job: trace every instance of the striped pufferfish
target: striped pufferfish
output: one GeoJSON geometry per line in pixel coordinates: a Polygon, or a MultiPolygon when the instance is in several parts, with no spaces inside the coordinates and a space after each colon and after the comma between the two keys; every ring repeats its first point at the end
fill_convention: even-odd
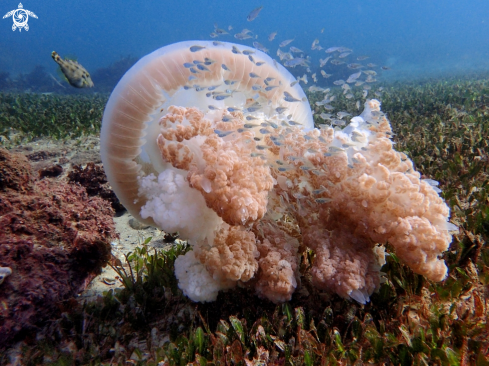
{"type": "Polygon", "coordinates": [[[90,88],[94,86],[94,84],[87,70],[81,65],[75,61],[66,59],[62,59],[57,52],[53,51],[51,55],[55,62],[58,63],[62,71],[69,83],[71,85],[78,88],[90,88]]]}

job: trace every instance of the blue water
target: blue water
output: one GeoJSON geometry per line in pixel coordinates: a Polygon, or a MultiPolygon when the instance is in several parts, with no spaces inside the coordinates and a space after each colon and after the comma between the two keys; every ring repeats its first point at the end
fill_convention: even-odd
{"type": "MultiPolygon", "coordinates": [[[[310,50],[313,39],[318,38],[322,47],[341,46],[351,48],[354,52],[346,61],[355,63],[358,55],[370,55],[367,61],[392,69],[381,73],[380,78],[397,79],[456,74],[489,70],[489,1],[485,0],[418,0],[400,1],[396,0],[360,1],[283,0],[263,1],[222,0],[218,1],[190,0],[185,1],[69,0],[62,1],[44,0],[28,0],[22,3],[24,8],[35,13],[39,19],[29,18],[29,31],[12,31],[12,18],[0,19],[0,72],[8,72],[12,75],[29,72],[37,65],[45,66],[48,72],[56,73],[57,66],[49,55],[54,49],[61,55],[76,55],[79,62],[91,72],[129,55],[138,58],[160,47],[178,41],[194,39],[209,39],[215,23],[221,28],[233,27],[229,35],[222,35],[217,39],[250,45],[255,40],[270,49],[270,53],[275,59],[278,44],[285,39],[296,38],[290,45],[300,48],[316,63],[327,56],[324,51],[310,50]],[[259,38],[241,41],[232,36],[244,28],[252,30],[259,38]],[[261,5],[263,9],[257,18],[250,23],[246,19],[251,10],[261,5]],[[278,31],[276,39],[270,43],[267,38],[272,31],[278,31]]],[[[1,0],[0,7],[1,16],[18,7],[18,0],[1,0]]]]}

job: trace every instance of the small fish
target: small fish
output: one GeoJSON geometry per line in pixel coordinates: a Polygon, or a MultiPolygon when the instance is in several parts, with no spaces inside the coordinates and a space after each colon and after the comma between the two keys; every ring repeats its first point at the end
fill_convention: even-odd
{"type": "Polygon", "coordinates": [[[338,54],[338,58],[344,58],[351,54],[351,52],[344,52],[339,55],[338,54]]]}
{"type": "Polygon", "coordinates": [[[369,63],[368,62],[367,67],[372,68],[377,66],[377,65],[373,63],[369,63]]]}
{"type": "Polygon", "coordinates": [[[239,108],[229,107],[226,109],[230,112],[234,112],[241,111],[241,109],[239,108]]]}
{"type": "Polygon", "coordinates": [[[251,50],[244,50],[241,52],[245,55],[250,55],[255,53],[255,51],[251,50]]]}
{"type": "Polygon", "coordinates": [[[346,99],[350,99],[354,98],[354,95],[350,93],[346,94],[345,97],[346,99]]]}
{"type": "Polygon", "coordinates": [[[251,11],[249,15],[247,17],[247,21],[251,22],[252,21],[258,16],[260,12],[263,8],[263,6],[260,6],[251,11]]]}
{"type": "Polygon", "coordinates": [[[250,75],[249,76],[252,78],[260,78],[260,76],[252,72],[248,74],[250,75]]]}
{"type": "Polygon", "coordinates": [[[248,34],[238,33],[234,35],[235,38],[239,40],[244,40],[249,39],[254,37],[248,34]]]}
{"type": "Polygon", "coordinates": [[[352,83],[354,82],[361,76],[362,72],[362,71],[355,73],[350,75],[347,80],[346,82],[348,83],[352,83]]]}
{"type": "Polygon", "coordinates": [[[342,119],[347,116],[351,116],[351,114],[347,112],[341,111],[337,113],[338,118],[341,119],[342,119]]]}
{"type": "Polygon", "coordinates": [[[224,45],[222,42],[218,41],[214,41],[212,42],[214,46],[220,46],[224,45]]]}
{"type": "Polygon", "coordinates": [[[266,88],[265,86],[265,91],[271,91],[273,89],[279,87],[277,86],[267,86],[266,88]]]}
{"type": "Polygon", "coordinates": [[[223,122],[228,122],[232,120],[232,117],[228,116],[223,116],[222,119],[223,122]]]}
{"type": "Polygon", "coordinates": [[[332,201],[332,199],[328,198],[319,198],[315,199],[316,202],[321,204],[328,203],[332,201]]]}
{"type": "Polygon", "coordinates": [[[341,48],[339,47],[331,47],[327,49],[324,51],[327,53],[333,53],[339,50],[341,48]]]}
{"type": "Polygon", "coordinates": [[[345,81],[341,79],[339,80],[337,80],[333,82],[333,84],[338,86],[341,85],[345,84],[345,81]]]}
{"type": "Polygon", "coordinates": [[[192,52],[197,52],[201,50],[206,48],[207,47],[196,45],[192,46],[190,48],[191,53],[192,52]]]}
{"type": "Polygon", "coordinates": [[[219,35],[229,34],[226,30],[218,28],[215,28],[215,33],[217,33],[219,35]]]}
{"type": "Polygon", "coordinates": [[[295,38],[293,39],[291,39],[283,41],[279,44],[279,48],[280,47],[282,48],[286,46],[295,40],[295,38]]]}
{"type": "Polygon", "coordinates": [[[209,89],[207,90],[212,91],[219,87],[221,85],[214,85],[216,86],[211,86],[207,88],[209,89]]]}
{"type": "Polygon", "coordinates": [[[182,65],[186,68],[190,68],[194,66],[194,64],[192,63],[185,63],[182,65]]]}
{"type": "Polygon", "coordinates": [[[321,118],[327,120],[325,119],[331,120],[332,114],[328,114],[323,112],[323,113],[320,114],[320,116],[321,118]]]}
{"type": "Polygon", "coordinates": [[[260,125],[251,123],[247,123],[242,126],[247,129],[251,129],[256,127],[260,127],[258,126],[260,125]]]}
{"type": "Polygon", "coordinates": [[[336,65],[340,65],[345,63],[346,62],[336,59],[334,59],[330,61],[331,64],[336,65]]]}
{"type": "Polygon", "coordinates": [[[303,53],[303,51],[302,50],[297,48],[293,46],[292,46],[289,48],[291,52],[296,53],[303,53]]]}
{"type": "Polygon", "coordinates": [[[256,62],[255,65],[257,66],[261,66],[266,63],[261,61],[260,62],[256,62]]]}
{"type": "Polygon", "coordinates": [[[222,138],[223,137],[227,136],[233,133],[235,131],[223,131],[216,129],[214,131],[218,136],[222,138]]]}
{"type": "Polygon", "coordinates": [[[325,59],[320,59],[320,67],[324,67],[328,61],[328,60],[332,58],[331,56],[329,57],[328,57],[325,59]]]}
{"type": "Polygon", "coordinates": [[[332,74],[328,74],[323,70],[321,70],[321,74],[324,78],[328,78],[332,76],[332,74]]]}
{"type": "Polygon", "coordinates": [[[262,107],[258,105],[256,106],[252,106],[247,108],[246,111],[250,113],[256,112],[257,111],[262,108],[262,107]]]}
{"type": "Polygon", "coordinates": [[[230,94],[221,94],[213,96],[213,99],[218,100],[223,100],[231,96],[230,94]]]}
{"type": "Polygon", "coordinates": [[[281,114],[287,110],[287,108],[285,107],[278,107],[275,109],[277,112],[277,113],[281,114]]]}
{"type": "Polygon", "coordinates": [[[287,67],[294,67],[299,65],[307,67],[308,66],[305,59],[301,57],[299,58],[294,58],[286,61],[284,64],[287,67]]]}
{"type": "Polygon", "coordinates": [[[222,69],[223,69],[227,71],[230,71],[230,69],[224,64],[221,65],[222,69]]]}
{"type": "Polygon", "coordinates": [[[382,66],[381,69],[384,70],[390,70],[391,68],[386,66],[382,66]]]}
{"type": "Polygon", "coordinates": [[[271,41],[273,41],[275,38],[277,34],[277,32],[273,32],[268,36],[268,40],[271,41]]]}
{"type": "Polygon", "coordinates": [[[208,108],[211,110],[217,110],[218,108],[212,105],[208,105],[208,108]]]}
{"type": "Polygon", "coordinates": [[[81,65],[77,62],[72,60],[66,59],[63,60],[54,50],[51,55],[54,61],[60,66],[61,70],[69,83],[71,85],[78,88],[90,88],[94,86],[94,84],[87,70],[81,65]]]}
{"type": "Polygon", "coordinates": [[[241,54],[241,50],[240,52],[239,50],[236,46],[232,46],[232,52],[235,54],[241,54]]]}
{"type": "Polygon", "coordinates": [[[359,61],[361,61],[369,58],[371,56],[361,55],[363,56],[358,56],[357,59],[359,61]]]}
{"type": "Polygon", "coordinates": [[[346,66],[351,69],[356,69],[364,67],[363,65],[356,63],[351,63],[346,66]]]}
{"type": "Polygon", "coordinates": [[[207,67],[202,64],[197,64],[197,68],[202,71],[210,71],[207,67]]]}
{"type": "Polygon", "coordinates": [[[253,47],[254,47],[259,50],[265,53],[268,53],[269,49],[268,49],[260,43],[255,41],[254,43],[253,41],[253,47]]]}
{"type": "Polygon", "coordinates": [[[252,88],[254,91],[262,90],[260,89],[263,88],[259,85],[253,85],[252,88]]]}
{"type": "Polygon", "coordinates": [[[284,100],[288,102],[298,102],[302,100],[300,100],[295,98],[289,93],[285,91],[284,94],[284,100]]]}

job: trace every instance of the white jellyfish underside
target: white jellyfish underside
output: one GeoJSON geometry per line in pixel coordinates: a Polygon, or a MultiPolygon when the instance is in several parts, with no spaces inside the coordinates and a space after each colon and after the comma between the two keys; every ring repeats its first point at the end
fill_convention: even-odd
{"type": "Polygon", "coordinates": [[[364,112],[343,129],[324,126],[315,130],[310,108],[304,93],[292,75],[263,52],[241,45],[217,42],[189,41],[166,46],[143,58],[126,73],[112,93],[104,114],[101,136],[101,154],[108,180],[123,205],[137,218],[169,232],[177,232],[193,246],[193,250],[176,260],[176,274],[182,291],[194,301],[214,301],[221,290],[251,281],[258,295],[277,303],[289,300],[300,282],[299,264],[300,250],[309,247],[317,253],[311,271],[312,285],[364,303],[380,285],[380,267],[384,260],[384,249],[374,244],[389,241],[399,255],[414,271],[434,280],[442,280],[446,275],[446,265],[438,256],[449,247],[449,209],[430,184],[421,181],[410,160],[393,149],[390,125],[376,100],[367,101],[364,112]]]}

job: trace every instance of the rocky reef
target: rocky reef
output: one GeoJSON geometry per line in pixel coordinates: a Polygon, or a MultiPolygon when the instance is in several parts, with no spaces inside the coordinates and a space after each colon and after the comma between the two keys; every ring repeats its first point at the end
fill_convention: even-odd
{"type": "Polygon", "coordinates": [[[110,243],[115,234],[110,204],[97,197],[89,197],[85,189],[78,185],[66,183],[58,179],[37,179],[27,159],[22,154],[11,154],[6,150],[0,149],[0,244],[0,266],[9,272],[0,285],[0,346],[7,346],[40,326],[58,311],[62,302],[76,296],[107,263],[110,257],[110,243]]]}

